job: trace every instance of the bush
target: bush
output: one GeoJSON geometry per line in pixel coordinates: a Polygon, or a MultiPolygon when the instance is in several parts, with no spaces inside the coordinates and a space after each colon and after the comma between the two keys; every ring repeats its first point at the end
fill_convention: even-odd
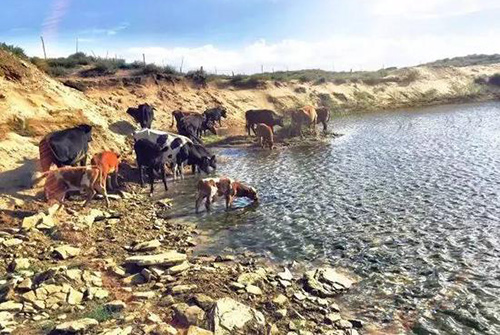
{"type": "Polygon", "coordinates": [[[0,49],[7,51],[20,58],[27,59],[29,59],[28,58],[23,49],[19,47],[13,45],[9,45],[7,44],[2,42],[1,44],[0,42],[0,49]]]}
{"type": "Polygon", "coordinates": [[[205,72],[202,67],[200,70],[190,71],[186,74],[186,78],[191,79],[194,83],[205,86],[207,82],[208,76],[206,72],[205,72]]]}
{"type": "Polygon", "coordinates": [[[156,64],[146,64],[148,65],[144,66],[137,71],[137,74],[142,74],[146,75],[153,74],[176,74],[176,71],[174,67],[168,65],[163,67],[155,65],[156,64]]]}
{"type": "Polygon", "coordinates": [[[488,79],[488,83],[491,85],[498,86],[500,86],[500,73],[497,73],[493,75],[488,79]]]}
{"type": "Polygon", "coordinates": [[[50,76],[57,77],[62,77],[68,75],[70,72],[70,70],[64,67],[60,66],[56,66],[52,67],[48,67],[47,71],[46,71],[50,76]]]}

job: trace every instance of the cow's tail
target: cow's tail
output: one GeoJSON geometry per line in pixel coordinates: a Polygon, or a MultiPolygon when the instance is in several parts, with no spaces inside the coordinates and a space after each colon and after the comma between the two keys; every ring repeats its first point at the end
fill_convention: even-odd
{"type": "Polygon", "coordinates": [[[172,128],[174,125],[176,118],[175,120],[174,112],[176,111],[172,112],[172,123],[170,127],[172,128]]]}

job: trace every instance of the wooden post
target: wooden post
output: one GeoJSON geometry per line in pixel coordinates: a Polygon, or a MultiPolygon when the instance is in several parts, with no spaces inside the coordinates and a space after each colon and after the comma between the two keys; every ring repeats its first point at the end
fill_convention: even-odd
{"type": "Polygon", "coordinates": [[[232,71],[232,77],[234,77],[234,71],[232,71]]]}
{"type": "Polygon", "coordinates": [[[144,66],[146,66],[146,62],[145,55],[143,52],[143,62],[144,66]]]}
{"type": "Polygon", "coordinates": [[[41,38],[41,41],[44,55],[44,59],[47,59],[46,50],[44,41],[43,36],[39,37],[41,38]]]}
{"type": "Polygon", "coordinates": [[[264,71],[262,63],[261,66],[261,73],[265,72],[264,71]]]}
{"type": "Polygon", "coordinates": [[[78,53],[78,36],[76,39],[76,53],[78,53]]]}
{"type": "Polygon", "coordinates": [[[182,71],[184,60],[184,55],[181,60],[180,71],[181,74],[182,72],[182,71]]]}
{"type": "Polygon", "coordinates": [[[216,76],[217,74],[217,69],[218,68],[214,67],[215,73],[216,76]]]}

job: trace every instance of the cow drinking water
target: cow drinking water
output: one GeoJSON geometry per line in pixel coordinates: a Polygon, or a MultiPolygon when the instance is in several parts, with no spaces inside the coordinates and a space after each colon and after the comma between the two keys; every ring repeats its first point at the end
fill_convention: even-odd
{"type": "Polygon", "coordinates": [[[247,186],[240,182],[226,177],[222,177],[220,178],[209,178],[203,179],[198,182],[198,193],[195,206],[196,213],[198,213],[202,202],[205,198],[205,207],[208,213],[211,209],[211,205],[216,199],[216,197],[224,197],[226,202],[226,211],[231,207],[235,197],[246,197],[254,201],[258,201],[257,191],[252,187],[247,186]]]}
{"type": "Polygon", "coordinates": [[[254,126],[259,123],[263,123],[270,127],[272,132],[274,133],[274,125],[278,125],[282,127],[284,126],[283,121],[283,117],[277,115],[274,111],[270,110],[262,109],[257,110],[250,110],[246,111],[245,115],[246,121],[246,128],[250,137],[250,131],[251,129],[255,132],[254,126]]]}

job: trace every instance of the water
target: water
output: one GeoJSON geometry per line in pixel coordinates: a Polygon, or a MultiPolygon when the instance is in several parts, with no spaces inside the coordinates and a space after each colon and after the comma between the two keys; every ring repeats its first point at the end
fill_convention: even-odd
{"type": "MultiPolygon", "coordinates": [[[[326,261],[349,269],[361,278],[355,289],[342,298],[358,316],[368,321],[391,325],[391,329],[410,334],[500,334],[500,102],[472,105],[436,107],[417,110],[354,115],[334,119],[333,130],[346,135],[314,146],[289,148],[272,152],[248,149],[222,149],[219,153],[223,160],[217,173],[242,180],[257,188],[261,196],[261,202],[258,206],[225,213],[221,205],[210,215],[193,216],[194,194],[194,179],[176,191],[177,215],[190,213],[188,220],[197,222],[216,242],[204,247],[201,251],[217,253],[224,249],[265,252],[280,260],[326,261]]],[[[242,199],[237,205],[242,206],[246,204],[242,199]]]]}

